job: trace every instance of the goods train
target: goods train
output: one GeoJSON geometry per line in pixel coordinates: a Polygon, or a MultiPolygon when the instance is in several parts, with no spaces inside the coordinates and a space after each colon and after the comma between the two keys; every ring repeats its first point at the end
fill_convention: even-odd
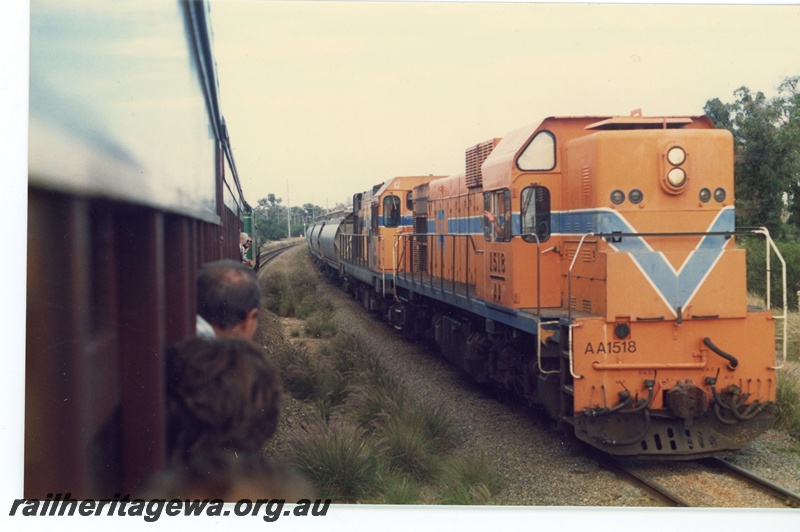
{"type": "MultiPolygon", "coordinates": [[[[433,342],[446,359],[479,381],[511,390],[530,405],[540,405],[578,438],[612,455],[664,459],[689,459],[735,451],[773,424],[776,387],[776,327],[772,310],[748,307],[744,251],[735,245],[732,135],[703,116],[647,117],[635,112],[632,116],[551,117],[466,149],[464,172],[453,176],[397,176],[353,197],[353,210],[315,221],[306,236],[313,257],[365,306],[412,336],[433,342]]],[[[765,230],[753,229],[774,248],[765,230]]]]}
{"type": "Polygon", "coordinates": [[[117,494],[136,494],[164,461],[163,358],[166,346],[195,333],[195,273],[200,263],[225,258],[238,259],[238,236],[251,210],[244,199],[219,98],[219,86],[212,48],[209,3],[197,1],[129,0],[121,2],[31,2],[30,108],[25,379],[24,497],[44,500],[48,494],[69,492],[73,498],[110,498],[117,494]]]}

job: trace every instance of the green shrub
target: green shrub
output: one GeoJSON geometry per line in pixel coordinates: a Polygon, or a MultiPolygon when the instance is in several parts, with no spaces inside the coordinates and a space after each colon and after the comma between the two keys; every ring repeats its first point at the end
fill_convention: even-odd
{"type": "Polygon", "coordinates": [[[330,318],[319,314],[314,314],[306,320],[304,328],[306,335],[316,338],[326,338],[333,337],[336,333],[336,325],[330,318]]]}
{"type": "Polygon", "coordinates": [[[268,282],[264,284],[263,290],[264,302],[264,307],[274,313],[283,316],[281,311],[283,304],[284,295],[287,291],[288,284],[285,276],[281,270],[270,271],[268,282]]]}
{"type": "Polygon", "coordinates": [[[398,415],[405,405],[407,399],[405,390],[397,380],[386,374],[379,374],[375,379],[361,384],[354,385],[347,399],[346,404],[351,416],[361,428],[373,430],[386,419],[398,415]]]}
{"type": "Polygon", "coordinates": [[[422,426],[418,422],[419,418],[412,418],[402,415],[396,416],[387,416],[376,432],[378,439],[377,445],[381,452],[382,456],[394,470],[410,475],[415,479],[421,481],[426,481],[432,479],[437,470],[439,457],[426,435],[422,426]]]}
{"type": "Polygon", "coordinates": [[[440,493],[441,503],[457,505],[477,505],[490,504],[501,486],[500,478],[496,474],[483,456],[475,457],[459,458],[450,462],[445,468],[445,478],[444,485],[440,493]]]}
{"type": "Polygon", "coordinates": [[[800,435],[800,372],[795,368],[787,366],[777,371],[776,423],[776,428],[786,431],[792,434],[800,435]]]}
{"type": "Polygon", "coordinates": [[[316,288],[316,278],[306,268],[293,268],[287,272],[285,268],[271,268],[264,287],[264,307],[281,317],[297,317],[303,319],[317,313],[330,314],[334,308],[330,300],[320,297],[316,288]]]}
{"type": "MultiPolygon", "coordinates": [[[[766,298],[766,249],[763,237],[737,237],[737,245],[745,249],[747,254],[747,283],[748,291],[756,294],[763,298],[766,298]]],[[[787,283],[787,303],[790,310],[798,310],[798,298],[797,294],[800,289],[800,242],[792,241],[784,241],[775,243],[786,263],[787,283]]],[[[773,307],[782,307],[783,296],[781,286],[781,265],[774,253],[771,253],[771,302],[773,307]]]]}
{"type": "Polygon", "coordinates": [[[433,452],[438,453],[442,453],[450,451],[460,443],[460,438],[451,419],[446,415],[440,406],[432,407],[426,405],[414,404],[404,410],[403,417],[409,425],[419,426],[422,433],[426,439],[433,452]]]}
{"type": "Polygon", "coordinates": [[[316,359],[308,353],[307,348],[300,348],[295,350],[292,359],[283,361],[281,365],[281,374],[284,387],[290,392],[293,397],[302,400],[314,397],[320,395],[316,392],[322,387],[322,382],[326,377],[324,373],[326,369],[317,363],[316,359]]]}
{"type": "Polygon", "coordinates": [[[800,362],[800,312],[789,313],[785,326],[787,329],[787,359],[796,362],[800,362]]]}
{"type": "MultiPolygon", "coordinates": [[[[422,486],[406,476],[389,473],[381,475],[381,484],[380,488],[381,492],[380,496],[375,499],[374,502],[384,504],[420,504],[422,493],[422,486]]],[[[366,502],[371,502],[368,498],[366,502]]]]}
{"type": "Polygon", "coordinates": [[[372,494],[378,493],[381,489],[379,471],[379,464],[375,450],[366,440],[364,431],[341,418],[332,418],[328,421],[319,420],[311,425],[302,436],[294,442],[294,465],[308,477],[323,498],[330,498],[336,503],[356,502],[372,494]]]}
{"type": "Polygon", "coordinates": [[[325,298],[316,293],[305,293],[297,294],[297,296],[301,296],[296,303],[296,316],[300,318],[306,318],[314,314],[318,313],[330,316],[335,308],[330,299],[325,298]]]}
{"type": "Polygon", "coordinates": [[[319,354],[329,360],[334,369],[349,377],[358,378],[367,370],[372,366],[369,356],[363,344],[359,338],[351,334],[337,334],[330,342],[321,347],[319,354]]]}

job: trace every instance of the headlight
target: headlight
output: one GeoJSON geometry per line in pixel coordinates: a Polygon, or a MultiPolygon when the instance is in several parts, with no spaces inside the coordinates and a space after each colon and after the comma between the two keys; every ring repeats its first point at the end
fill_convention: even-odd
{"type": "Polygon", "coordinates": [[[684,163],[686,159],[686,153],[682,148],[678,147],[673,147],[668,151],[667,155],[667,159],[673,166],[678,166],[684,163]]]}
{"type": "Polygon", "coordinates": [[[687,179],[686,174],[681,168],[672,168],[667,175],[667,178],[670,185],[675,188],[679,188],[685,184],[687,179]]]}

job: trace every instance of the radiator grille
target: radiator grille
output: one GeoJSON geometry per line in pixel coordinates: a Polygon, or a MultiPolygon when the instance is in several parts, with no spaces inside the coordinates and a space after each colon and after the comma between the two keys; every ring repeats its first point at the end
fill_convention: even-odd
{"type": "Polygon", "coordinates": [[[497,138],[483,142],[471,147],[466,150],[466,187],[473,188],[482,186],[482,178],[481,167],[483,163],[501,139],[497,138]]]}

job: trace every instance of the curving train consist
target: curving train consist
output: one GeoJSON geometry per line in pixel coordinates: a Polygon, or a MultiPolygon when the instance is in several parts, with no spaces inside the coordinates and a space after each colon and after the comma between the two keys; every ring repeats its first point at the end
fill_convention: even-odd
{"type": "Polygon", "coordinates": [[[689,459],[737,450],[773,423],[776,388],[775,318],[770,310],[748,307],[744,250],[735,247],[732,136],[705,117],[648,117],[638,116],[552,117],[467,149],[465,172],[460,175],[396,177],[354,196],[353,210],[315,221],[306,234],[313,256],[364,305],[414,337],[433,341],[445,358],[476,379],[514,391],[530,405],[538,404],[582,440],[610,454],[663,459],[689,459]]]}
{"type": "Polygon", "coordinates": [[[208,2],[191,1],[130,0],[123,2],[35,2],[31,4],[30,108],[25,417],[24,496],[43,500],[54,493],[70,493],[73,498],[101,498],[138,493],[151,474],[164,464],[164,421],[163,363],[166,346],[195,333],[195,273],[201,263],[224,258],[239,259],[238,238],[252,211],[243,196],[218,95],[218,80],[212,49],[208,2]]]}

